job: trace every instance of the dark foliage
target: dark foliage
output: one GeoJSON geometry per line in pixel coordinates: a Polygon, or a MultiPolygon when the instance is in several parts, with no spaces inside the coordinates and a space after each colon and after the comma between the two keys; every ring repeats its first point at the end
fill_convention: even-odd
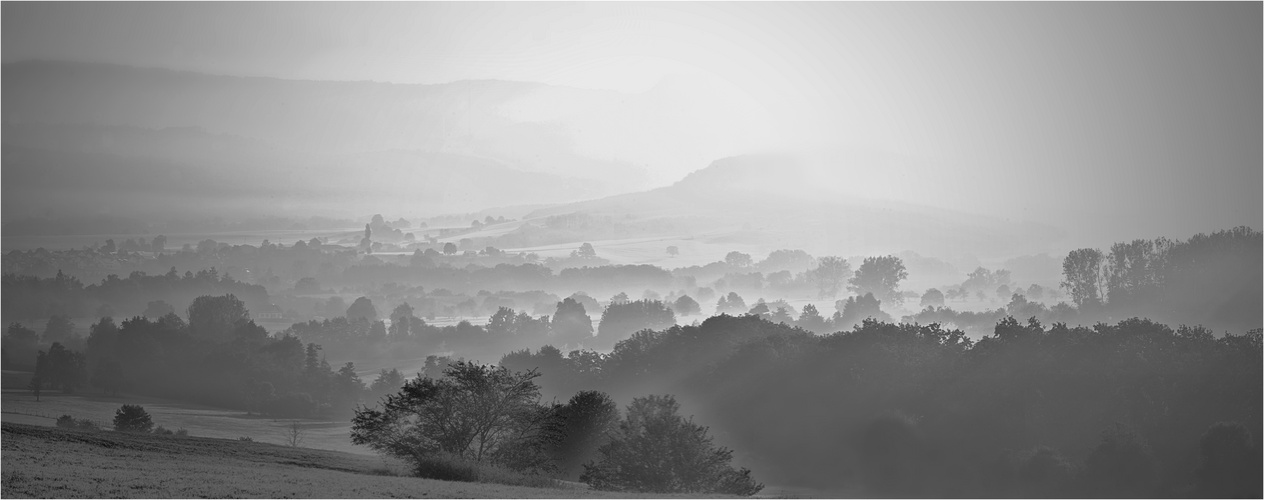
{"type": "MultiPolygon", "coordinates": [[[[754,317],[716,316],[699,325],[638,332],[604,356],[592,356],[580,369],[578,351],[569,356],[524,353],[502,362],[566,374],[545,380],[545,392],[560,386],[562,397],[581,389],[600,389],[622,399],[653,390],[674,390],[735,447],[747,453],[739,461],[780,483],[828,488],[855,485],[876,496],[994,497],[1193,494],[1199,460],[1194,451],[1205,430],[1218,421],[1237,421],[1257,437],[1261,424],[1261,332],[1217,337],[1202,328],[1176,328],[1137,319],[1074,329],[1058,323],[1050,328],[1033,319],[1024,323],[1007,317],[994,325],[992,334],[974,343],[961,332],[932,325],[898,325],[867,321],[850,331],[821,336],[754,317]],[[1111,421],[1123,422],[1130,431],[1103,431],[1111,421]],[[875,415],[885,415],[887,429],[877,428],[875,415]],[[873,469],[875,462],[895,465],[873,469]]],[[[1212,457],[1202,463],[1224,464],[1212,457]]]]}
{"type": "Polygon", "coordinates": [[[86,363],[84,354],[67,349],[59,343],[53,343],[48,352],[41,351],[36,355],[35,376],[52,389],[60,389],[64,392],[72,393],[86,382],[86,363]]]}
{"type": "Polygon", "coordinates": [[[1116,424],[1102,433],[1101,442],[1087,457],[1082,474],[1083,486],[1089,496],[1101,498],[1143,498],[1156,496],[1158,481],[1157,465],[1148,445],[1134,432],[1121,424],[1116,424]]]}
{"type": "Polygon", "coordinates": [[[701,313],[701,308],[699,303],[695,300],[687,295],[682,295],[675,300],[672,304],[672,308],[675,313],[681,316],[689,316],[699,314],[701,313]]]}
{"type": "Polygon", "coordinates": [[[38,349],[38,334],[33,330],[24,326],[20,323],[12,323],[7,327],[2,340],[0,349],[3,353],[4,369],[22,369],[33,370],[35,366],[36,356],[38,349]]]}
{"type": "Polygon", "coordinates": [[[615,430],[619,416],[617,406],[609,396],[599,391],[580,391],[557,411],[562,423],[561,439],[552,447],[551,453],[558,466],[561,477],[576,481],[583,471],[583,465],[595,459],[599,447],[607,442],[609,433],[615,430]]]}
{"type": "Polygon", "coordinates": [[[113,421],[114,430],[122,432],[127,432],[148,433],[153,427],[153,423],[149,414],[140,405],[124,405],[116,411],[113,421]]]}
{"type": "Polygon", "coordinates": [[[547,451],[560,437],[560,423],[555,408],[539,404],[539,392],[534,380],[539,375],[532,371],[521,373],[502,368],[463,362],[449,364],[442,378],[419,377],[407,382],[399,393],[388,395],[380,406],[358,408],[353,419],[352,442],[366,445],[378,452],[408,461],[419,471],[428,470],[448,456],[479,463],[487,463],[525,472],[549,472],[555,467],[547,451]]]}
{"type": "Polygon", "coordinates": [[[1260,285],[1260,277],[1264,270],[1260,257],[1264,250],[1264,235],[1246,226],[1238,228],[1196,235],[1185,241],[1162,238],[1115,243],[1107,253],[1096,249],[1079,249],[1068,254],[1063,263],[1064,279],[1062,285],[1071,295],[1074,301],[1084,312],[1147,317],[1160,321],[1210,325],[1239,330],[1259,327],[1259,319],[1264,312],[1264,293],[1260,285]]]}
{"type": "Polygon", "coordinates": [[[661,329],[669,327],[676,323],[675,315],[663,302],[655,300],[639,300],[633,301],[611,303],[603,313],[598,329],[598,334],[594,342],[598,348],[607,348],[626,338],[634,332],[646,329],[661,329]]]}
{"type": "Polygon", "coordinates": [[[1200,463],[1195,474],[1196,486],[1194,492],[1196,496],[1207,498],[1261,498],[1261,454],[1258,437],[1254,440],[1250,431],[1241,423],[1218,422],[1209,427],[1200,440],[1200,463]]]}
{"type": "MultiPolygon", "coordinates": [[[[244,300],[244,307],[263,307],[269,304],[267,289],[262,286],[243,283],[228,276],[222,276],[213,268],[195,273],[187,272],[181,277],[173,267],[165,274],[151,275],[136,270],[123,279],[111,274],[97,284],[84,286],[76,278],[60,273],[51,279],[25,275],[3,274],[3,296],[1,300],[4,316],[16,318],[45,318],[55,314],[75,317],[89,317],[103,307],[119,313],[130,314],[151,313],[150,304],[156,296],[176,305],[191,304],[196,297],[220,294],[231,294],[244,300]]],[[[13,252],[4,256],[8,260],[13,252]]]]}
{"type": "MultiPolygon", "coordinates": [[[[263,413],[279,417],[307,417],[330,412],[347,412],[365,396],[366,389],[351,367],[344,366],[337,372],[320,358],[318,345],[306,345],[293,336],[269,337],[264,329],[247,319],[249,313],[238,308],[240,302],[226,296],[197,301],[199,306],[209,304],[204,311],[195,311],[205,334],[193,335],[191,326],[174,313],[155,319],[135,317],[116,325],[112,319],[104,318],[90,327],[90,334],[86,342],[85,375],[91,373],[92,385],[112,394],[125,390],[132,393],[174,398],[263,413]],[[224,322],[233,317],[238,318],[229,326],[224,322]]],[[[45,375],[51,388],[56,378],[45,375]]]]}
{"type": "Polygon", "coordinates": [[[567,297],[557,304],[557,308],[552,318],[552,329],[555,342],[561,345],[576,345],[591,341],[593,334],[592,320],[588,313],[584,304],[571,297],[567,297]]]}
{"type": "Polygon", "coordinates": [[[649,396],[634,399],[610,440],[598,448],[596,462],[586,465],[580,479],[596,489],[656,493],[716,493],[748,496],[759,492],[764,486],[752,478],[749,470],[731,468],[732,451],[713,444],[707,429],[678,414],[679,406],[672,396],[649,396]]]}

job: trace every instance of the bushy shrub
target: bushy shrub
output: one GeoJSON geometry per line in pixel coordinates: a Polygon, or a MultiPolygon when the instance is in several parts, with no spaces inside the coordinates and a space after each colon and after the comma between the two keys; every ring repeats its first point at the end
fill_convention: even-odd
{"type": "Polygon", "coordinates": [[[69,415],[63,415],[58,417],[56,421],[56,427],[63,428],[75,428],[77,424],[74,418],[69,415]]]}
{"type": "Polygon", "coordinates": [[[167,436],[174,435],[174,432],[160,425],[152,429],[152,434],[157,435],[163,436],[167,436]]]}
{"type": "Polygon", "coordinates": [[[116,411],[113,423],[115,431],[147,433],[153,428],[153,423],[149,414],[140,405],[124,405],[116,411]]]}
{"type": "Polygon", "coordinates": [[[500,484],[514,486],[522,486],[542,488],[556,488],[559,482],[546,475],[537,473],[524,473],[505,467],[485,463],[477,465],[478,471],[478,482],[483,483],[500,484]]]}
{"type": "Polygon", "coordinates": [[[94,431],[100,429],[100,425],[96,422],[88,419],[76,419],[68,415],[62,415],[56,419],[56,427],[63,428],[86,430],[94,431]]]}
{"type": "Polygon", "coordinates": [[[547,476],[539,474],[529,474],[484,462],[480,463],[464,459],[448,453],[435,453],[413,460],[413,475],[424,478],[451,481],[473,482],[547,488],[557,487],[558,482],[547,476]]]}
{"type": "Polygon", "coordinates": [[[413,470],[415,476],[432,479],[451,481],[476,482],[479,480],[479,471],[476,465],[449,454],[436,453],[414,459],[413,470]]]}
{"type": "Polygon", "coordinates": [[[253,442],[253,438],[246,436],[242,436],[236,439],[239,441],[244,442],[253,442]]]}

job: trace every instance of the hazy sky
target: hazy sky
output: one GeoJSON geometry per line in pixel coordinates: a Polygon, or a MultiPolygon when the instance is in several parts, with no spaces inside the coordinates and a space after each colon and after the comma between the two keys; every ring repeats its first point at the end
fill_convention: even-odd
{"type": "Polygon", "coordinates": [[[1118,238],[1189,234],[1239,224],[1261,225],[1261,3],[695,3],[8,3],[3,4],[3,61],[37,58],[124,63],[239,75],[426,83],[481,78],[520,80],[636,92],[650,88],[666,75],[684,74],[743,96],[772,116],[770,144],[830,152],[826,182],[846,192],[1054,222],[1074,232],[1074,224],[1106,228],[1118,238]],[[876,157],[896,158],[901,167],[863,168],[876,157]]]}

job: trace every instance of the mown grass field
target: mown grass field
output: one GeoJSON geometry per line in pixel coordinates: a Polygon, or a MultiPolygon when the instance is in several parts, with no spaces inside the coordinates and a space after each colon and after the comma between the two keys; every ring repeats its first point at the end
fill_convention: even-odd
{"type": "Polygon", "coordinates": [[[580,487],[538,488],[477,483],[464,483],[395,476],[399,469],[385,464],[381,458],[333,451],[286,447],[264,443],[207,438],[124,434],[110,431],[83,431],[7,423],[2,424],[3,473],[0,495],[6,498],[191,498],[202,497],[329,498],[544,498],[629,497],[627,493],[609,494],[580,487]]]}

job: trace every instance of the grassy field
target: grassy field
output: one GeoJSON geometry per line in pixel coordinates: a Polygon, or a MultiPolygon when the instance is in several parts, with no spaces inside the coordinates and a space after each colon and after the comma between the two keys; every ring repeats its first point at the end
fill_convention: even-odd
{"type": "MultiPolygon", "coordinates": [[[[583,484],[560,483],[557,490],[493,484],[449,482],[407,477],[408,466],[349,443],[349,423],[300,420],[304,438],[298,447],[284,446],[289,421],[247,416],[239,412],[151,398],[45,394],[38,403],[24,391],[10,391],[3,393],[3,483],[0,498],[103,498],[107,497],[158,498],[231,497],[304,498],[509,498],[650,497],[625,493],[611,494],[588,490],[583,484]],[[135,435],[104,430],[94,432],[53,428],[56,416],[67,414],[96,421],[108,430],[115,410],[123,404],[142,404],[157,424],[172,430],[185,427],[190,437],[135,435]],[[252,437],[253,442],[237,441],[242,436],[252,437]]],[[[808,492],[769,487],[762,496],[813,496],[808,492]]]]}
{"type": "Polygon", "coordinates": [[[452,482],[395,476],[400,471],[375,457],[338,452],[208,438],[135,435],[104,431],[91,432],[7,423],[2,424],[3,469],[0,496],[7,498],[184,498],[207,497],[327,498],[543,498],[624,497],[628,494],[605,494],[580,487],[537,488],[477,483],[452,482]]]}
{"type": "MultiPolygon", "coordinates": [[[[56,391],[46,391],[37,403],[27,390],[4,390],[0,400],[3,404],[2,421],[51,427],[59,415],[70,415],[75,418],[93,420],[108,428],[112,425],[114,413],[123,404],[137,404],[143,406],[152,417],[154,424],[173,430],[185,428],[191,436],[233,439],[248,437],[259,443],[286,444],[288,427],[296,420],[268,418],[237,411],[157,398],[124,394],[118,397],[104,396],[94,391],[78,394],[66,395],[56,391]]],[[[299,419],[303,439],[300,446],[359,454],[372,456],[372,452],[364,447],[353,445],[350,441],[350,422],[299,419]]],[[[13,377],[14,373],[5,373],[6,378],[13,377]]]]}

